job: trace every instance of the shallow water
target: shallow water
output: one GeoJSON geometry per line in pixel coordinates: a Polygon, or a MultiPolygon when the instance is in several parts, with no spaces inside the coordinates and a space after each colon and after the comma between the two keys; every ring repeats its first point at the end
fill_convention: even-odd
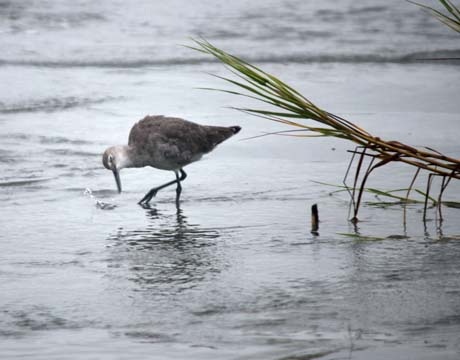
{"type": "MultiPolygon", "coordinates": [[[[427,223],[422,222],[422,205],[373,206],[374,197],[367,194],[357,229],[348,222],[348,196],[316,181],[340,184],[349,159],[350,144],[330,139],[296,139],[274,136],[245,141],[240,139],[284,128],[225,108],[252,104],[245,99],[193,89],[224,85],[204,72],[226,74],[224,68],[174,44],[187,42],[186,36],[202,35],[261,63],[263,67],[292,84],[320,106],[360,124],[374,134],[420,146],[426,145],[456,157],[460,152],[458,141],[460,104],[457,99],[460,76],[456,64],[416,62],[417,55],[458,48],[458,39],[421,12],[402,2],[393,1],[377,6],[372,2],[345,2],[340,7],[310,2],[235,2],[213,6],[205,0],[194,7],[180,0],[175,7],[155,3],[129,8],[113,1],[89,2],[15,2],[0,3],[0,42],[6,50],[0,57],[0,77],[5,86],[0,87],[0,212],[3,230],[0,236],[0,359],[294,359],[311,356],[327,359],[384,359],[388,358],[457,359],[460,352],[460,241],[459,209],[443,207],[444,222],[440,222],[434,209],[429,209],[427,223]],[[118,196],[112,174],[102,167],[101,154],[108,145],[125,143],[131,125],[147,113],[181,116],[200,123],[243,126],[242,132],[187,169],[180,212],[174,206],[174,188],[161,191],[148,210],[135,205],[150,187],[170,180],[174,174],[152,169],[129,169],[121,172],[124,192],[118,196]],[[310,205],[318,202],[321,222],[318,237],[310,234],[310,205]]],[[[376,172],[368,185],[386,189],[407,187],[415,170],[396,164],[376,172]]],[[[445,198],[459,201],[459,183],[452,183],[445,198]]],[[[424,177],[416,187],[425,188],[424,177]]]]}

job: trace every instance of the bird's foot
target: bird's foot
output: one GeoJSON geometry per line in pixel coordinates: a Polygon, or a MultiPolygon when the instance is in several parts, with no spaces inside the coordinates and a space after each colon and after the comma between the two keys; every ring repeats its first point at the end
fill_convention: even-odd
{"type": "Polygon", "coordinates": [[[156,196],[158,190],[156,189],[151,189],[138,203],[138,204],[144,207],[144,206],[148,206],[151,199],[156,196]]]}
{"type": "Polygon", "coordinates": [[[142,202],[138,202],[138,206],[139,204],[142,208],[147,210],[148,209],[152,209],[152,205],[151,207],[150,203],[146,202],[140,203],[142,202]]]}

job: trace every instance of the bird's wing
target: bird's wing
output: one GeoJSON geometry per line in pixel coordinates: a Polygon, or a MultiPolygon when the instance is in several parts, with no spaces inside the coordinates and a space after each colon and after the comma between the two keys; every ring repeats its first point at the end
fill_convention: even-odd
{"type": "Polygon", "coordinates": [[[200,156],[210,151],[215,146],[207,134],[207,127],[188,121],[178,118],[159,116],[148,116],[143,119],[134,125],[130,132],[128,144],[137,149],[137,151],[151,155],[160,153],[165,158],[178,164],[186,164],[190,162],[195,158],[200,156]]]}

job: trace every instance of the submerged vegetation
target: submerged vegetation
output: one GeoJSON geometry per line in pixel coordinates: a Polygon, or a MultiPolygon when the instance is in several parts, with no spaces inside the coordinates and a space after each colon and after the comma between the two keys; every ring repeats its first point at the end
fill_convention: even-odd
{"type": "MultiPolygon", "coordinates": [[[[343,184],[350,195],[353,211],[352,222],[358,222],[357,217],[363,194],[366,190],[366,183],[371,173],[378,168],[397,161],[410,165],[415,168],[415,174],[406,192],[406,197],[397,197],[402,201],[410,201],[409,196],[415,182],[421,171],[426,171],[428,175],[426,192],[418,192],[424,194],[424,220],[429,200],[436,205],[442,220],[441,208],[442,196],[452,179],[460,179],[460,160],[447,156],[436,150],[428,147],[416,148],[397,141],[386,141],[370,133],[351,122],[347,120],[320,108],[293,88],[276,77],[249,63],[216,47],[204,39],[194,41],[196,45],[194,49],[213,56],[227,66],[235,78],[218,77],[234,86],[236,90],[218,90],[232,94],[248,97],[270,106],[262,108],[235,108],[243,112],[292,127],[292,129],[269,134],[278,134],[299,137],[314,137],[323,136],[339,138],[348,140],[356,144],[343,184]],[[441,177],[441,184],[437,199],[430,196],[432,181],[435,176],[441,177]],[[355,163],[353,182],[352,186],[347,185],[346,180],[352,168],[355,163]]],[[[449,5],[448,1],[440,1],[449,5]]]]}

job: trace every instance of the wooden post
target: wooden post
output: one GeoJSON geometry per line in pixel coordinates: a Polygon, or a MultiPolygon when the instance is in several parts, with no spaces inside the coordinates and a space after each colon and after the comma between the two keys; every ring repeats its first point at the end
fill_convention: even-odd
{"type": "Polygon", "coordinates": [[[311,233],[314,235],[319,235],[318,228],[319,230],[319,221],[318,208],[317,204],[313,204],[311,208],[311,233]]]}

